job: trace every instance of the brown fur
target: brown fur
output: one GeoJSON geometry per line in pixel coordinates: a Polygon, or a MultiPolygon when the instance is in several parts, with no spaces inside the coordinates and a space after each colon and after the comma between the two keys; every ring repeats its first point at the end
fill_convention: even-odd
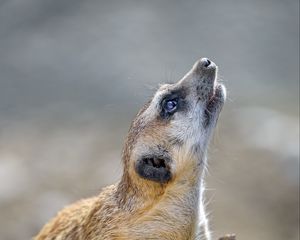
{"type": "MultiPolygon", "coordinates": [[[[210,129],[203,131],[203,137],[205,141],[201,141],[200,147],[197,143],[190,145],[184,142],[193,136],[180,136],[186,132],[192,134],[202,129],[193,129],[190,123],[185,124],[184,120],[186,113],[179,115],[177,121],[180,127],[173,125],[168,121],[162,121],[155,111],[158,100],[159,94],[180,88],[185,88],[185,94],[191,94],[186,98],[197,103],[195,96],[202,101],[207,101],[208,96],[212,96],[212,90],[216,75],[216,67],[207,72],[198,69],[203,68],[203,62],[198,61],[193,68],[182,80],[175,84],[162,86],[152,101],[148,102],[139,112],[132,124],[123,151],[123,161],[124,169],[122,178],[117,184],[104,188],[100,194],[96,197],[80,201],[64,209],[40,231],[34,240],[97,240],[130,239],[134,240],[143,239],[183,240],[198,239],[210,239],[207,230],[207,222],[203,212],[198,220],[199,210],[199,198],[202,203],[201,195],[203,164],[205,160],[206,142],[210,135],[210,129]],[[162,151],[171,156],[172,160],[169,167],[172,174],[171,181],[161,183],[141,178],[136,172],[133,166],[140,154],[147,153],[151,151],[162,151]],[[200,235],[195,234],[200,228],[200,235]],[[200,86],[202,91],[198,97],[200,86]],[[207,85],[210,78],[211,84],[207,85]]],[[[216,113],[213,117],[214,122],[220,110],[221,102],[216,107],[216,113]]]]}

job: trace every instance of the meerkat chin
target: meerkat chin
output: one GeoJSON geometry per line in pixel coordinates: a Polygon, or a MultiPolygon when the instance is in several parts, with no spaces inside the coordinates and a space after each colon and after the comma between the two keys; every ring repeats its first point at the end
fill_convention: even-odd
{"type": "Polygon", "coordinates": [[[122,158],[124,168],[121,180],[114,185],[104,188],[98,196],[80,201],[63,209],[58,215],[47,224],[43,228],[35,238],[36,240],[51,239],[70,240],[68,239],[92,240],[129,239],[133,240],[148,239],[179,240],[211,240],[207,220],[204,210],[203,197],[203,173],[206,162],[206,152],[209,141],[226,97],[225,87],[217,81],[217,66],[207,58],[201,58],[183,78],[176,83],[161,85],[153,97],[139,112],[132,123],[124,146],[122,158]]]}

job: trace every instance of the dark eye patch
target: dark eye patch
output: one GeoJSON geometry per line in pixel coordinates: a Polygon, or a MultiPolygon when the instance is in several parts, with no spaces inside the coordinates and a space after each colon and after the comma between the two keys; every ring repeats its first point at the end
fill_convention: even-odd
{"type": "Polygon", "coordinates": [[[180,89],[178,90],[174,90],[162,97],[162,102],[161,100],[160,107],[161,109],[160,114],[161,118],[166,119],[170,118],[175,112],[181,111],[185,109],[186,107],[185,97],[186,95],[186,90],[184,89],[180,89]]]}

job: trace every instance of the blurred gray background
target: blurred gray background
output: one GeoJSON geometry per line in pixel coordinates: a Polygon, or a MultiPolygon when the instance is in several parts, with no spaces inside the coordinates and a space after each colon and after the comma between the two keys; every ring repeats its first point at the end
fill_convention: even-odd
{"type": "Polygon", "coordinates": [[[43,224],[64,206],[78,199],[98,194],[103,186],[113,183],[119,179],[122,169],[120,162],[122,144],[131,121],[138,110],[162,82],[176,81],[184,75],[199,57],[209,57],[219,65],[220,77],[227,87],[229,96],[209,150],[209,173],[207,177],[207,196],[212,230],[215,238],[226,233],[236,233],[239,240],[297,240],[299,236],[299,109],[299,2],[295,0],[225,0],[152,1],[42,0],[0,0],[0,238],[4,240],[27,239],[36,234],[43,224]]]}

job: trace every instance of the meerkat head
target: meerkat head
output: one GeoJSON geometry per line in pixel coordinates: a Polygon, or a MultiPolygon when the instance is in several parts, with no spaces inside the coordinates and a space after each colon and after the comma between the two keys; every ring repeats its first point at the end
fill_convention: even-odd
{"type": "Polygon", "coordinates": [[[224,102],[226,94],[225,87],[217,82],[217,66],[211,61],[206,58],[202,58],[196,62],[190,71],[180,80],[177,83],[161,85],[153,97],[140,111],[137,115],[131,126],[124,149],[123,156],[125,167],[124,173],[136,184],[155,184],[166,185],[170,182],[175,181],[180,175],[184,175],[186,170],[190,168],[199,169],[205,162],[205,153],[210,136],[216,124],[217,119],[224,102]]]}

